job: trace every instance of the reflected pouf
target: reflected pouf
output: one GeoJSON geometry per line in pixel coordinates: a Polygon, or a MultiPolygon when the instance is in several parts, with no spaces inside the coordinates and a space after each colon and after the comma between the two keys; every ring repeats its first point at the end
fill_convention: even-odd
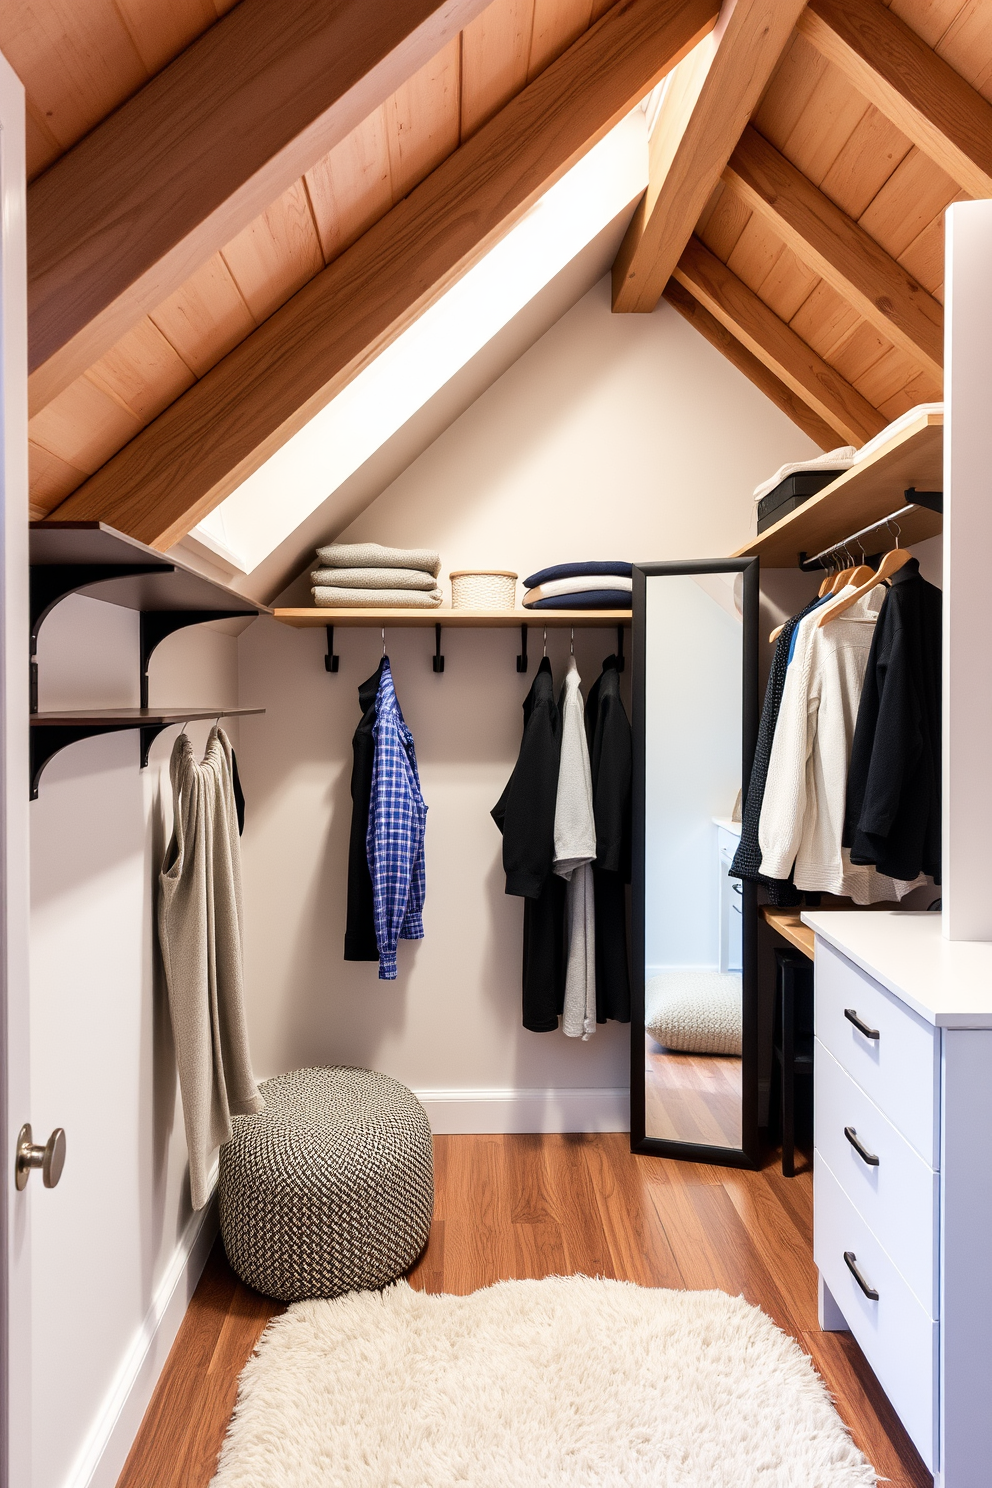
{"type": "Polygon", "coordinates": [[[260,1085],[266,1106],[260,1114],[233,1117],[233,1139],[221,1149],[219,1187],[220,1226],[229,1263],[246,1284],[269,1297],[288,1302],[386,1286],[410,1268],[427,1242],[433,1209],[433,1159],[431,1130],[423,1107],[405,1086],[386,1076],[361,1068],[331,1067],[300,1070],[278,1076],[260,1085]]]}

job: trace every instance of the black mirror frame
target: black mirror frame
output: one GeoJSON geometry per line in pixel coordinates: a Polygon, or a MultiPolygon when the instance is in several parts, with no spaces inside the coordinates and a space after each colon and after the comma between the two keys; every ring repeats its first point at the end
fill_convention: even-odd
{"type": "Polygon", "coordinates": [[[742,717],[742,799],[746,796],[757,737],[758,717],[758,651],[759,559],[743,558],[640,564],[633,567],[632,617],[633,809],[632,918],[633,956],[631,1038],[630,1142],[632,1152],[731,1167],[756,1168],[760,1165],[758,1114],[757,884],[743,881],[742,968],[742,1138],[741,1148],[718,1147],[646,1136],[644,1049],[645,1029],[645,733],[646,676],[645,663],[645,582],[648,577],[737,572],[743,574],[742,717]]]}

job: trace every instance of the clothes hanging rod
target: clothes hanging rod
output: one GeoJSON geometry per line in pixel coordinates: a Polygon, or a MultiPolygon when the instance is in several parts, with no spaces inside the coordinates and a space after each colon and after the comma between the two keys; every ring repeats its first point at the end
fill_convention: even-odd
{"type": "Polygon", "coordinates": [[[799,567],[804,571],[811,571],[823,565],[821,560],[847,548],[850,544],[858,542],[865,535],[893,523],[898,527],[898,519],[920,509],[915,503],[908,503],[843,539],[825,548],[813,556],[802,555],[799,567]]]}

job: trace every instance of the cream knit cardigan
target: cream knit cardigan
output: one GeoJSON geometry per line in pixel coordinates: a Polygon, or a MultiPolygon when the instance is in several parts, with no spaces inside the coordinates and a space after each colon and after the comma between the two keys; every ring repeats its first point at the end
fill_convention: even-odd
{"type": "Polygon", "coordinates": [[[789,665],[771,753],[759,825],[762,875],[785,880],[795,864],[794,881],[798,889],[848,895],[858,904],[900,899],[914,885],[881,876],[874,867],[853,865],[842,842],[850,752],[875,623],[886,590],[880,585],[821,629],[817,624],[822,612],[813,611],[799,624],[794,655],[789,665]]]}
{"type": "Polygon", "coordinates": [[[193,1209],[201,1209],[210,1197],[212,1161],[218,1148],[232,1138],[231,1114],[252,1114],[263,1110],[264,1100],[257,1088],[251,1066],[243,1001],[241,860],[230,742],[222,729],[212,729],[203,762],[196,761],[189,738],[181,733],[174,747],[170,766],[174,808],[174,831],[160,875],[158,921],[183,1106],[193,1209]]]}

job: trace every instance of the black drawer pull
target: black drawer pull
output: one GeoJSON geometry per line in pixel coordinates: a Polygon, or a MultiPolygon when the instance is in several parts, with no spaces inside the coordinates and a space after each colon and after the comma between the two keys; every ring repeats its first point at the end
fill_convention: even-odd
{"type": "Polygon", "coordinates": [[[880,1162],[879,1157],[868,1150],[859,1139],[855,1129],[850,1126],[844,1126],[844,1134],[848,1141],[865,1163],[870,1166],[878,1167],[880,1162]]]}
{"type": "Polygon", "coordinates": [[[856,1254],[845,1250],[844,1255],[845,1263],[859,1286],[868,1299],[877,1302],[879,1298],[879,1293],[865,1281],[856,1263],[856,1254]]]}
{"type": "Polygon", "coordinates": [[[879,1040],[880,1034],[878,1030],[870,1028],[858,1015],[855,1009],[847,1008],[844,1012],[844,1016],[848,1020],[867,1038],[873,1040],[879,1040]]]}

